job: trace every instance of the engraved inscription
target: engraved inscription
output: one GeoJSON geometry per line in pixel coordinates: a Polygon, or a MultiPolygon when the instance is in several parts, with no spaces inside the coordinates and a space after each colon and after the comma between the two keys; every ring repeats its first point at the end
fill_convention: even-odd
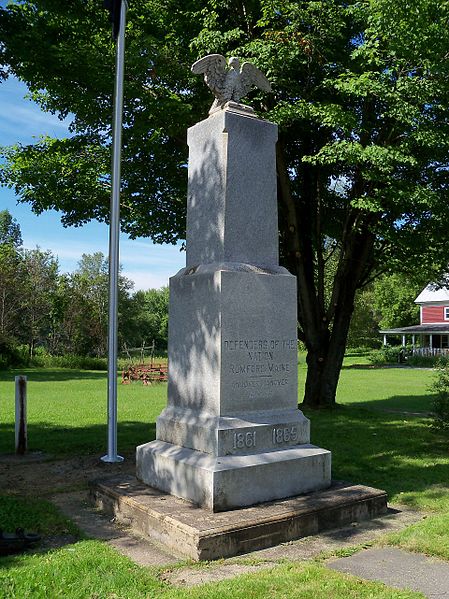
{"type": "Polygon", "coordinates": [[[297,427],[293,426],[294,427],[289,427],[273,428],[272,435],[272,440],[275,445],[283,444],[291,442],[294,442],[298,440],[298,432],[297,427]]]}
{"type": "Polygon", "coordinates": [[[228,364],[228,373],[233,378],[232,387],[236,389],[264,389],[280,387],[288,384],[291,379],[291,375],[295,376],[296,371],[297,347],[297,340],[289,338],[265,339],[224,339],[223,344],[223,350],[228,353],[231,359],[228,364]]]}
{"type": "Polygon", "coordinates": [[[244,433],[234,433],[233,438],[233,448],[238,449],[251,448],[256,447],[256,431],[252,431],[244,433]]]}

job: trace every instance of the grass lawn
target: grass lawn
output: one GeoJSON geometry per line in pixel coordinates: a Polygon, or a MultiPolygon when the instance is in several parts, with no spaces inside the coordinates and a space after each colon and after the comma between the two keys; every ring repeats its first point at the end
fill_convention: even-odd
{"type": "MultiPolygon", "coordinates": [[[[39,450],[54,455],[105,453],[107,442],[107,428],[106,424],[107,404],[107,380],[106,373],[95,371],[56,369],[23,369],[19,371],[0,372],[0,453],[14,452],[14,375],[22,374],[28,377],[27,401],[28,417],[28,441],[30,451],[39,450]]],[[[133,452],[136,446],[155,437],[155,419],[162,410],[166,401],[166,384],[156,384],[148,388],[138,382],[131,385],[118,384],[118,446],[123,453],[133,452]]]]}
{"type": "MultiPolygon", "coordinates": [[[[311,421],[312,442],[333,452],[333,477],[383,488],[388,492],[390,502],[406,504],[427,511],[430,515],[420,523],[388,538],[387,542],[449,559],[449,440],[431,431],[426,413],[432,408],[428,388],[433,376],[431,371],[400,368],[373,368],[360,358],[351,358],[345,363],[338,392],[339,409],[332,412],[306,412],[311,421]]],[[[0,572],[0,597],[157,597],[302,597],[306,598],[375,597],[422,597],[417,593],[404,593],[328,571],[318,563],[282,565],[274,571],[255,574],[194,589],[174,589],[157,578],[156,571],[140,569],[101,543],[83,540],[69,547],[42,555],[2,558],[0,572]]],[[[103,454],[106,447],[106,374],[97,372],[45,369],[0,373],[0,453],[12,453],[14,444],[14,374],[26,374],[29,380],[28,393],[29,442],[31,450],[41,450],[59,457],[69,454],[103,454]]],[[[119,412],[118,445],[120,452],[129,453],[140,443],[150,440],[155,434],[155,420],[166,402],[166,383],[143,388],[139,383],[127,386],[119,385],[119,412]]],[[[12,498],[1,498],[0,503],[0,528],[17,521],[17,512],[26,515],[27,506],[14,507],[12,498]]],[[[41,521],[44,530],[58,530],[69,525],[51,510],[41,521]]],[[[300,384],[304,384],[305,366],[300,364],[300,384]]],[[[46,507],[40,505],[33,508],[38,513],[46,507]]],[[[32,522],[25,521],[23,526],[32,527],[32,522]]]]}
{"type": "Polygon", "coordinates": [[[364,581],[329,570],[316,563],[285,564],[259,573],[240,576],[234,579],[187,589],[174,588],[160,580],[154,570],[138,567],[102,543],[93,541],[84,541],[43,556],[36,555],[2,559],[5,567],[0,570],[0,596],[10,599],[25,599],[31,597],[35,599],[67,599],[155,599],[252,599],[257,598],[288,599],[423,599],[423,595],[414,592],[393,590],[379,583],[364,581]]]}

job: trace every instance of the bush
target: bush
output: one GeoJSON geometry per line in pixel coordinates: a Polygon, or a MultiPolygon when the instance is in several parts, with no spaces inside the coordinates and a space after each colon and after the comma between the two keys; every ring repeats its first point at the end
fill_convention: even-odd
{"type": "Polygon", "coordinates": [[[44,352],[38,352],[34,357],[32,361],[32,366],[47,368],[65,368],[83,370],[107,370],[107,358],[101,358],[69,354],[62,356],[53,356],[44,352]]]}
{"type": "Polygon", "coordinates": [[[416,355],[410,355],[407,359],[407,363],[412,366],[418,367],[422,367],[433,368],[439,366],[439,364],[447,364],[449,360],[449,357],[435,356],[425,356],[414,354],[416,355]]]}
{"type": "Polygon", "coordinates": [[[0,369],[28,367],[30,362],[27,346],[16,346],[7,340],[3,339],[0,339],[0,369]]]}
{"type": "Polygon", "coordinates": [[[345,355],[348,356],[365,356],[370,355],[373,350],[373,346],[360,346],[358,347],[348,347],[346,350],[345,355]]]}
{"type": "Polygon", "coordinates": [[[400,361],[399,359],[401,350],[403,353],[403,348],[399,346],[392,347],[388,346],[385,346],[380,349],[371,351],[368,357],[369,361],[375,365],[396,364],[400,361]]]}
{"type": "Polygon", "coordinates": [[[430,388],[431,391],[435,393],[435,397],[433,401],[433,412],[432,427],[437,430],[449,433],[449,364],[447,360],[438,362],[435,379],[430,388]]]}

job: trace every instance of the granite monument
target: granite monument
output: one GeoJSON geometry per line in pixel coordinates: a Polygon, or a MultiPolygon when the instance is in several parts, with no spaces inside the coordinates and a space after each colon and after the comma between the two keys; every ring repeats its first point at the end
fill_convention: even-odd
{"type": "Polygon", "coordinates": [[[188,130],[189,157],[187,218],[186,267],[170,279],[168,404],[158,419],[156,440],[137,447],[137,477],[147,484],[216,512],[292,496],[328,487],[331,482],[331,452],[310,444],[309,421],[298,408],[296,280],[279,262],[275,148],[278,134],[276,125],[257,117],[253,109],[238,102],[253,84],[268,91],[269,84],[262,72],[245,62],[240,71],[237,59],[231,59],[228,71],[224,57],[214,55],[202,59],[192,67],[193,72],[202,73],[217,98],[208,117],[188,130]]]}

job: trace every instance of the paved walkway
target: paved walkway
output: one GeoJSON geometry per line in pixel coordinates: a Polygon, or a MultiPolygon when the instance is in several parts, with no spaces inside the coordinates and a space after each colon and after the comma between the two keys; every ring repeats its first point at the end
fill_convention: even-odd
{"type": "Polygon", "coordinates": [[[366,579],[380,581],[389,586],[401,589],[407,589],[420,592],[430,599],[449,599],[449,563],[444,561],[390,547],[363,550],[349,557],[332,560],[326,563],[328,567],[341,572],[348,573],[366,579]]]}

